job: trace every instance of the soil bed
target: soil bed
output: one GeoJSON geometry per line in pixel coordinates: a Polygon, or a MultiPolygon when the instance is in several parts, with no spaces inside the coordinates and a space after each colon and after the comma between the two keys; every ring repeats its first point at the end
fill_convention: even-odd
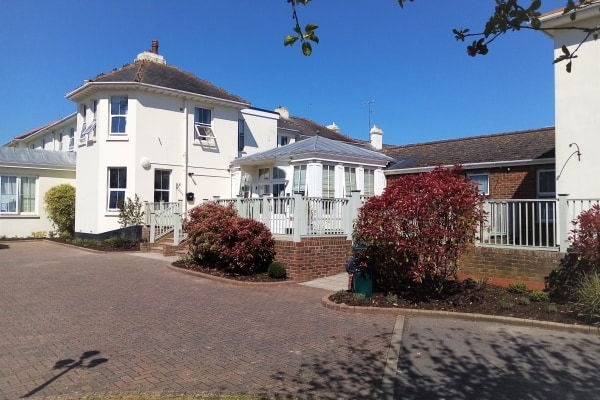
{"type": "Polygon", "coordinates": [[[473,313],[502,316],[580,325],[596,325],[598,321],[587,322],[585,317],[581,315],[578,305],[573,303],[560,304],[552,303],[548,300],[540,301],[530,301],[530,293],[511,293],[508,289],[490,284],[478,284],[469,279],[460,283],[452,283],[451,287],[445,295],[438,296],[427,294],[402,293],[395,296],[375,292],[371,298],[366,299],[347,291],[340,291],[328,297],[332,302],[354,306],[398,308],[473,313]]]}
{"type": "Polygon", "coordinates": [[[228,273],[224,271],[200,265],[188,260],[179,260],[172,263],[174,267],[185,269],[223,278],[239,281],[248,282],[282,282],[287,280],[285,279],[275,279],[268,276],[267,272],[249,275],[236,274],[228,273]]]}

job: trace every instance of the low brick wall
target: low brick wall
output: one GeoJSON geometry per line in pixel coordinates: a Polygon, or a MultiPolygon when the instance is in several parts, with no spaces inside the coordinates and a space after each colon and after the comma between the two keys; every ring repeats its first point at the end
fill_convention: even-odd
{"type": "Polygon", "coordinates": [[[472,247],[460,260],[460,266],[461,278],[468,277],[483,279],[489,279],[490,283],[506,286],[510,283],[517,282],[525,282],[529,289],[540,290],[544,288],[544,279],[551,271],[559,266],[560,260],[564,257],[563,253],[550,251],[483,247],[472,247]]]}
{"type": "Polygon", "coordinates": [[[352,242],[344,236],[336,237],[318,237],[302,238],[300,242],[296,242],[275,238],[275,249],[276,253],[275,260],[285,264],[288,278],[295,281],[304,281],[333,275],[341,272],[345,272],[345,267],[352,253],[352,242]]]}

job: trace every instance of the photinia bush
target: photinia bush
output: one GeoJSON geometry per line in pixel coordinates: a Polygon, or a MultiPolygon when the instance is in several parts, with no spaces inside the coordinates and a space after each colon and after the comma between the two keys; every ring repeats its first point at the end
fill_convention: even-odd
{"type": "Polygon", "coordinates": [[[247,275],[266,271],[275,256],[274,246],[275,242],[269,229],[263,224],[255,220],[239,217],[233,205],[223,206],[212,202],[203,204],[191,210],[188,218],[184,223],[184,228],[190,239],[189,251],[191,256],[197,263],[223,270],[230,273],[247,275]]]}
{"type": "Polygon", "coordinates": [[[374,284],[377,291],[397,291],[413,284],[430,285],[439,292],[443,289],[444,282],[451,277],[457,277],[459,255],[474,238],[478,226],[483,220],[482,197],[478,192],[476,184],[465,177],[460,167],[449,169],[439,167],[428,173],[406,175],[390,181],[382,195],[371,198],[360,210],[353,234],[354,241],[368,246],[369,265],[373,268],[375,277],[374,284]]]}
{"type": "Polygon", "coordinates": [[[600,205],[596,204],[588,210],[581,213],[572,223],[576,226],[571,232],[572,248],[582,259],[591,263],[597,266],[600,264],[600,205]]]}

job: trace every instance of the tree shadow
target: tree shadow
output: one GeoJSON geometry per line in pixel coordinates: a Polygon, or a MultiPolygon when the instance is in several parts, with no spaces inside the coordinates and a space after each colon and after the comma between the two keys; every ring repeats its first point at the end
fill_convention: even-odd
{"type": "Polygon", "coordinates": [[[410,333],[404,338],[396,378],[395,392],[396,398],[407,399],[524,399],[598,399],[597,383],[600,376],[598,342],[590,339],[578,340],[565,340],[565,336],[558,333],[549,335],[553,339],[530,341],[531,335],[512,335],[509,329],[499,329],[495,343],[486,335],[460,328],[452,329],[446,336],[436,335],[434,327],[410,333]]]}
{"type": "MultiPolygon", "coordinates": [[[[384,368],[388,350],[387,346],[380,346],[374,351],[373,341],[378,342],[389,343],[391,335],[387,334],[380,334],[361,341],[355,341],[349,337],[343,338],[336,349],[325,352],[309,360],[303,360],[299,365],[296,373],[292,376],[288,373],[281,371],[277,371],[271,374],[270,378],[278,383],[276,387],[263,388],[263,393],[278,399],[368,399],[379,398],[384,368]]],[[[327,340],[332,338],[323,338],[327,340]]]]}
{"type": "Polygon", "coordinates": [[[70,359],[63,359],[56,362],[52,369],[53,370],[63,370],[56,375],[24,395],[20,398],[27,398],[37,393],[70,371],[76,368],[93,368],[108,361],[108,358],[95,357],[100,354],[100,351],[94,350],[83,352],[78,360],[70,359]]]}

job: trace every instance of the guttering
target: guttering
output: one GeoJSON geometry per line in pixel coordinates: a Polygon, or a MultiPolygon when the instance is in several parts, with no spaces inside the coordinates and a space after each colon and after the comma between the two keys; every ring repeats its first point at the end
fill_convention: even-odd
{"type": "Polygon", "coordinates": [[[26,169],[45,170],[68,171],[76,171],[76,166],[71,167],[67,166],[59,166],[48,164],[40,164],[34,165],[30,164],[10,163],[0,163],[0,168],[15,168],[26,169]]]}
{"type": "MultiPolygon", "coordinates": [[[[496,168],[518,166],[551,164],[555,164],[555,158],[546,158],[542,159],[517,160],[509,161],[490,162],[472,163],[461,164],[462,169],[468,170],[471,169],[475,169],[496,168]]],[[[426,167],[421,167],[400,169],[384,170],[384,175],[398,175],[428,172],[434,170],[437,166],[428,166],[426,167]]],[[[441,167],[446,168],[451,168],[455,166],[455,164],[438,165],[441,167]]]]}
{"type": "Polygon", "coordinates": [[[230,100],[209,96],[199,94],[160,86],[134,82],[87,82],[82,86],[66,94],[65,97],[73,101],[75,101],[86,96],[86,91],[100,90],[104,88],[110,89],[115,88],[120,90],[141,89],[156,93],[176,95],[175,96],[194,100],[201,99],[208,102],[222,104],[242,108],[246,108],[251,105],[248,103],[230,100]]]}

